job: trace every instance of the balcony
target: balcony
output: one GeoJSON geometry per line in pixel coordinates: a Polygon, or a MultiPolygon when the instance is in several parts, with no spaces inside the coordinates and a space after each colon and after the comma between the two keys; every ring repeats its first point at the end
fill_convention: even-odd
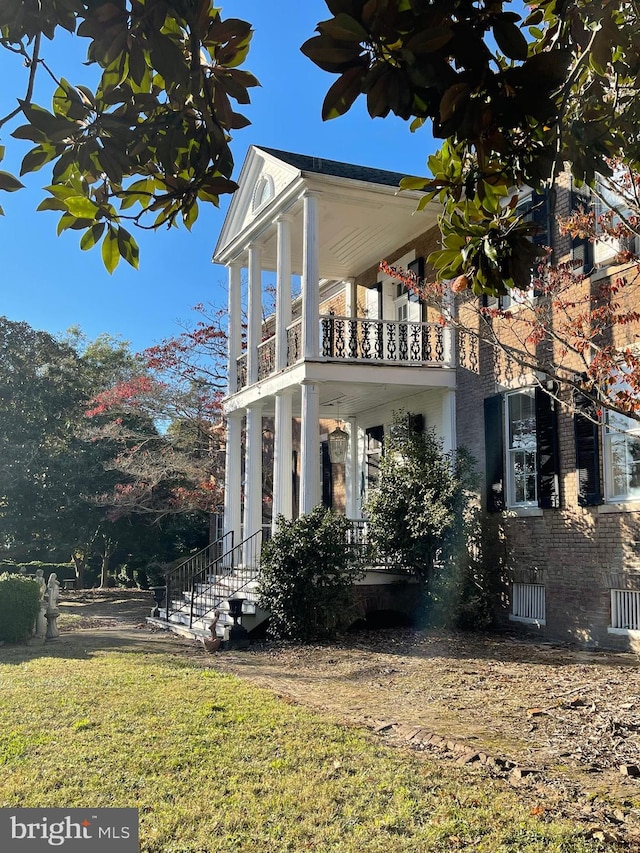
{"type": "MultiPolygon", "coordinates": [[[[320,361],[357,364],[385,364],[430,367],[445,367],[451,365],[451,354],[445,329],[438,323],[341,317],[333,315],[324,315],[319,318],[320,326],[320,361]]],[[[275,334],[258,345],[258,382],[275,373],[275,334]]],[[[287,327],[287,368],[302,360],[302,322],[299,318],[287,327]]],[[[238,357],[237,368],[237,391],[247,387],[247,352],[238,357]]]]}

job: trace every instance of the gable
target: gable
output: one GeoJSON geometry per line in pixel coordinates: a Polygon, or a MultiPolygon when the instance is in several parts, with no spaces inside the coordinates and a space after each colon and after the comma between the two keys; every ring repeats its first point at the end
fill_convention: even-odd
{"type": "Polygon", "coordinates": [[[300,170],[294,166],[283,161],[255,146],[250,147],[238,179],[239,189],[235,192],[215,249],[214,258],[241,233],[250,227],[255,220],[275,203],[289,185],[300,176],[300,170]]]}

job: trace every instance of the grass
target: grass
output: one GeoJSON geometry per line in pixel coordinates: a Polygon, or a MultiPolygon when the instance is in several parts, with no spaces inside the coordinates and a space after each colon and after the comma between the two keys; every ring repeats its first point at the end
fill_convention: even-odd
{"type": "Polygon", "coordinates": [[[0,653],[0,807],[138,807],[143,853],[292,853],[448,853],[459,850],[486,853],[582,853],[616,848],[580,836],[580,828],[533,812],[508,785],[464,769],[444,769],[410,753],[385,747],[363,732],[341,726],[237,680],[168,654],[99,649],[75,659],[48,647],[4,648],[0,653]]]}

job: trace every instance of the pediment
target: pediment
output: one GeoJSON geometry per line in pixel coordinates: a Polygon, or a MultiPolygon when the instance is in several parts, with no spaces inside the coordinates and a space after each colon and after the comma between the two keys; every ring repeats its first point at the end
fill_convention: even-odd
{"type": "Polygon", "coordinates": [[[287,187],[300,176],[300,170],[252,144],[249,148],[238,179],[239,188],[233,195],[214,253],[214,261],[225,248],[236,240],[243,232],[248,231],[255,220],[269,209],[277,207],[277,201],[287,187]]]}

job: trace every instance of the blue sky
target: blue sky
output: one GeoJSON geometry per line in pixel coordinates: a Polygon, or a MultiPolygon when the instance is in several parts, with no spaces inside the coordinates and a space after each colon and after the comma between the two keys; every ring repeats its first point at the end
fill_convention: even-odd
{"type": "MultiPolygon", "coordinates": [[[[104,270],[98,250],[80,251],[78,235],[71,232],[56,237],[57,214],[50,212],[35,213],[48,177],[46,169],[27,177],[27,189],[12,194],[2,193],[0,200],[7,216],[0,218],[0,314],[56,334],[78,324],[90,339],[105,331],[130,341],[136,352],[180,331],[180,324],[194,320],[193,306],[200,302],[226,305],[226,270],[211,263],[211,256],[231,197],[222,197],[219,210],[204,204],[191,234],[182,228],[150,233],[135,231],[141,250],[140,270],[134,271],[123,261],[111,276],[104,270]]],[[[236,134],[232,146],[238,175],[250,143],[326,158],[417,174],[425,174],[427,157],[436,147],[427,128],[411,135],[407,124],[394,118],[370,120],[363,101],[356,104],[347,116],[325,123],[321,119],[321,100],[336,76],[320,71],[299,52],[300,45],[313,34],[317,23],[331,17],[323,0],[278,0],[277,4],[256,0],[221,0],[223,17],[236,17],[252,22],[255,32],[245,67],[258,77],[262,88],[251,90],[252,104],[239,108],[253,123],[236,134]]],[[[45,55],[58,73],[75,83],[85,83],[90,70],[82,66],[84,40],[62,37],[53,44],[44,43],[45,55]]],[[[24,70],[19,61],[0,50],[0,73],[3,85],[0,95],[0,115],[7,113],[23,93],[24,70]]],[[[2,168],[16,171],[30,144],[11,139],[5,126],[0,141],[8,147],[2,168]]],[[[49,98],[40,91],[35,99],[49,108],[49,98]]]]}

